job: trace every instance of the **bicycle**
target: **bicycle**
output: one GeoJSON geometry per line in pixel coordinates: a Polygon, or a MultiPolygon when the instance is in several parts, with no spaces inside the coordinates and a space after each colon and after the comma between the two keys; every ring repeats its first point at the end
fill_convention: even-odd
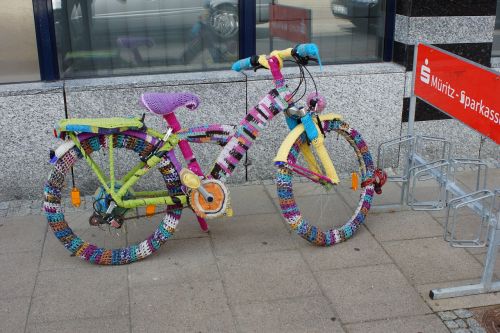
{"type": "Polygon", "coordinates": [[[273,52],[268,56],[255,56],[237,61],[231,69],[239,70],[267,68],[271,71],[275,87],[254,107],[250,109],[238,126],[214,124],[182,129],[175,115],[175,110],[182,106],[192,110],[196,109],[200,102],[197,96],[189,93],[144,93],[140,101],[152,113],[162,116],[167,123],[167,130],[164,134],[145,126],[144,115],[140,118],[67,119],[60,121],[53,134],[67,140],[56,150],[51,152],[51,163],[55,165],[45,186],[43,206],[50,226],[56,236],[73,255],[95,264],[126,264],[146,257],[153,253],[174,234],[184,208],[193,209],[203,232],[208,230],[206,219],[232,215],[229,192],[224,183],[264,128],[274,117],[283,111],[290,132],[281,145],[275,158],[277,194],[282,214],[287,224],[303,238],[316,245],[329,246],[348,240],[365,221],[375,191],[380,192],[386,178],[382,171],[375,168],[368,147],[359,133],[341,120],[341,116],[336,114],[319,114],[325,107],[325,100],[317,91],[313,76],[307,69],[308,61],[317,61],[321,65],[318,48],[313,44],[300,44],[293,48],[273,52]],[[334,227],[324,231],[308,222],[301,212],[294,196],[293,176],[329,193],[340,181],[324,140],[332,132],[342,136],[353,149],[360,178],[359,198],[351,218],[339,228],[334,227]],[[85,225],[83,233],[92,238],[111,235],[129,229],[129,220],[140,221],[159,214],[165,215],[154,231],[142,241],[130,245],[125,237],[121,239],[121,247],[108,249],[88,242],[76,235],[65,219],[63,206],[69,201],[63,195],[70,195],[72,206],[79,206],[82,202],[79,190],[74,187],[73,165],[81,159],[85,160],[98,180],[97,189],[92,197],[92,214],[84,223],[78,222],[74,229],[78,231],[85,225]],[[194,143],[215,143],[223,147],[210,171],[204,174],[190,147],[194,143]],[[167,189],[136,191],[133,186],[154,168],[158,169],[167,189]],[[121,178],[117,178],[115,172],[115,155],[122,151],[132,151],[132,156],[140,161],[121,178]],[[294,61],[300,68],[300,83],[294,91],[290,91],[281,72],[284,60],[294,61]],[[306,106],[297,104],[306,94],[294,101],[302,84],[306,85],[306,71],[313,82],[316,90],[308,96],[306,106]],[[93,156],[101,151],[108,160],[101,162],[110,169],[107,177],[93,156]],[[176,155],[175,146],[179,148],[186,165],[182,165],[176,155]],[[66,176],[71,174],[73,187],[66,186],[66,176]],[[97,233],[100,228],[105,233],[97,233]]]}

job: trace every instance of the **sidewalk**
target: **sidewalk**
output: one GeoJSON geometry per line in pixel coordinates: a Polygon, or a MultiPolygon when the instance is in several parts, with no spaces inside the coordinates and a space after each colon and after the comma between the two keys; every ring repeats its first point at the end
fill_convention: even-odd
{"type": "MultiPolygon", "coordinates": [[[[168,241],[155,255],[127,266],[107,267],[92,265],[71,256],[48,229],[37,202],[0,203],[0,332],[285,332],[450,332],[438,314],[443,317],[456,315],[446,310],[473,308],[500,303],[499,293],[442,300],[430,300],[428,294],[431,289],[479,282],[482,272],[485,249],[474,250],[451,248],[443,239],[444,212],[433,213],[408,211],[388,213],[370,213],[366,223],[351,240],[330,248],[315,247],[290,232],[280,216],[274,185],[254,185],[230,186],[235,217],[210,221],[210,234],[200,232],[191,213],[186,211],[173,240],[168,241]]],[[[375,198],[375,205],[398,198],[398,186],[387,184],[382,197],[375,198]]],[[[500,182],[498,168],[489,175],[493,182],[500,182]]],[[[471,184],[471,175],[461,177],[464,184],[471,184]]],[[[495,275],[500,279],[500,263],[496,264],[495,275]]],[[[465,332],[486,332],[478,327],[465,332]]]]}

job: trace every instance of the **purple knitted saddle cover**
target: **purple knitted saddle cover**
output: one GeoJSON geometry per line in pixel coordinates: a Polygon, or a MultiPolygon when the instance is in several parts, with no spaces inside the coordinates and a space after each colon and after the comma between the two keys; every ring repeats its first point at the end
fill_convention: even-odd
{"type": "Polygon", "coordinates": [[[161,115],[166,115],[175,111],[178,107],[183,106],[191,110],[195,110],[198,106],[200,102],[199,98],[195,95],[187,92],[181,92],[179,93],[146,93],[142,94],[140,100],[143,106],[147,108],[150,112],[161,115]]]}

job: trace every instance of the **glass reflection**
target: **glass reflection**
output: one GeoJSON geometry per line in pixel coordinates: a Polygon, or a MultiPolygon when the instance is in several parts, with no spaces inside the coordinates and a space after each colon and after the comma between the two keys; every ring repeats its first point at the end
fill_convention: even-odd
{"type": "Polygon", "coordinates": [[[53,0],[60,69],[63,77],[101,76],[131,74],[166,72],[176,72],[226,68],[237,58],[238,46],[238,0],[72,0],[53,0]]]}
{"type": "MultiPolygon", "coordinates": [[[[284,16],[271,17],[269,22],[257,23],[257,50],[259,54],[268,52],[272,49],[282,49],[303,41],[299,33],[284,35],[275,32],[269,27],[274,23],[273,18],[289,26],[282,29],[297,30],[300,24],[310,27],[307,38],[308,42],[316,43],[319,47],[323,63],[343,63],[381,61],[383,49],[385,5],[385,0],[317,0],[313,1],[299,0],[276,0],[272,2],[278,7],[278,13],[289,7],[304,13],[301,17],[306,17],[305,21],[295,16],[291,19],[284,16]],[[310,19],[306,18],[308,13],[310,19]]],[[[265,0],[257,0],[258,5],[265,0]]]]}

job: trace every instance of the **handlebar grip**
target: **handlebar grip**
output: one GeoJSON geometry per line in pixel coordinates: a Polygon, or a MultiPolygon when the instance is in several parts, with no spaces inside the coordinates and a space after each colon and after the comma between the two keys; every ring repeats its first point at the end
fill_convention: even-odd
{"type": "Polygon", "coordinates": [[[313,57],[317,59],[320,66],[320,68],[322,68],[321,59],[320,60],[319,50],[316,44],[300,44],[295,47],[295,50],[297,54],[301,57],[313,57]]]}
{"type": "Polygon", "coordinates": [[[252,69],[253,67],[251,60],[252,57],[248,57],[248,58],[241,59],[232,64],[232,70],[239,72],[243,70],[252,69]]]}
{"type": "Polygon", "coordinates": [[[270,53],[270,56],[277,56],[282,59],[282,60],[291,58],[292,56],[292,54],[293,48],[287,48],[289,49],[279,50],[275,50],[270,53]]]}

